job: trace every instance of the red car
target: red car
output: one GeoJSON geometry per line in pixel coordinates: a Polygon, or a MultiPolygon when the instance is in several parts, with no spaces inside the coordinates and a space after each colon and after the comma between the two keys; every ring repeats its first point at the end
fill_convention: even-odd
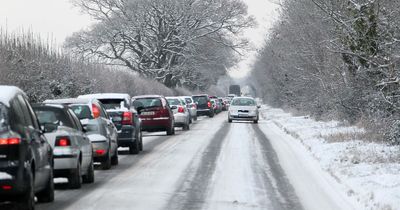
{"type": "Polygon", "coordinates": [[[139,114],[139,116],[142,122],[142,130],[150,132],[162,131],[166,131],[167,135],[171,135],[175,134],[174,125],[174,116],[172,111],[165,97],[157,95],[145,95],[141,96],[137,96],[132,98],[132,104],[135,108],[139,114]]]}

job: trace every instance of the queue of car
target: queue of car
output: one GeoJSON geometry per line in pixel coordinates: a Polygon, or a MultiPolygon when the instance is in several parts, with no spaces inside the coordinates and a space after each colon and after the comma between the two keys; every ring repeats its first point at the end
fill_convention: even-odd
{"type": "Polygon", "coordinates": [[[106,93],[83,95],[73,98],[46,100],[39,104],[31,105],[25,93],[17,87],[7,86],[0,86],[0,203],[11,202],[18,209],[34,209],[35,199],[39,202],[52,202],[54,198],[54,178],[59,177],[67,178],[69,187],[73,189],[80,189],[83,183],[93,183],[95,179],[94,166],[98,162],[103,170],[109,170],[114,165],[118,165],[118,147],[127,147],[130,154],[137,154],[143,150],[143,143],[142,132],[166,131],[166,135],[175,135],[175,127],[180,127],[184,130],[189,130],[191,123],[197,120],[198,116],[204,115],[212,117],[225,110],[229,110],[228,121],[237,120],[252,120],[258,122],[258,108],[253,99],[238,97],[233,99],[230,106],[229,98],[220,98],[205,94],[190,96],[168,97],[157,95],[147,95],[131,97],[127,94],[106,93]]]}

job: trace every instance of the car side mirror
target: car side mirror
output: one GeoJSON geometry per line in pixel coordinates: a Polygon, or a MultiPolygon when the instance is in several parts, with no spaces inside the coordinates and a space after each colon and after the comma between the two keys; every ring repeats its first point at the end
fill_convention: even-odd
{"type": "Polygon", "coordinates": [[[170,107],[172,108],[171,109],[173,110],[179,108],[175,105],[170,107]]]}

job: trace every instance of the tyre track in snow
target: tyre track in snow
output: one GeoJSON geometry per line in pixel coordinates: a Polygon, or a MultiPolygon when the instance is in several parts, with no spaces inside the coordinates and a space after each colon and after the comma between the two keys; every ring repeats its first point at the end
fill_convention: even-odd
{"type": "Polygon", "coordinates": [[[294,209],[299,210],[303,209],[300,201],[298,197],[295,193],[294,189],[281,166],[277,155],[269,140],[259,127],[259,125],[253,124],[252,129],[253,136],[256,142],[256,146],[261,148],[256,148],[257,151],[254,155],[256,160],[261,158],[255,156],[262,156],[263,161],[265,161],[265,164],[253,164],[252,166],[255,172],[254,174],[258,183],[265,188],[268,189],[267,193],[268,197],[267,198],[271,203],[271,209],[276,209],[289,210],[294,209]]]}
{"type": "Polygon", "coordinates": [[[223,126],[214,136],[203,153],[199,165],[193,164],[194,165],[198,165],[196,169],[191,168],[187,169],[186,173],[180,179],[181,183],[168,203],[168,204],[164,209],[184,210],[195,209],[200,209],[204,206],[204,201],[207,195],[207,191],[217,164],[217,159],[221,151],[222,145],[226,136],[229,132],[231,126],[227,123],[224,123],[223,126]]]}

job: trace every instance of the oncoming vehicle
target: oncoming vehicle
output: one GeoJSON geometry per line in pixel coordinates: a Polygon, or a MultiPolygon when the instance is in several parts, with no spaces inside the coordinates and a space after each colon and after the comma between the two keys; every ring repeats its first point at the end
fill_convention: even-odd
{"type": "Polygon", "coordinates": [[[174,116],[172,111],[165,97],[157,95],[144,95],[142,96],[137,96],[132,98],[132,106],[138,111],[140,119],[142,120],[142,130],[150,132],[162,131],[166,131],[166,135],[171,135],[175,134],[174,123],[174,116]]]}
{"type": "Polygon", "coordinates": [[[254,99],[250,97],[235,97],[232,101],[229,108],[228,117],[228,122],[231,123],[233,119],[234,120],[253,121],[254,123],[258,123],[259,117],[259,113],[258,108],[261,108],[256,103],[254,99]]]}
{"type": "Polygon", "coordinates": [[[190,128],[190,115],[189,111],[186,106],[186,103],[181,98],[177,97],[166,97],[167,100],[172,110],[173,110],[175,123],[174,124],[175,127],[182,127],[184,131],[185,130],[189,130],[190,128]]]}
{"type": "Polygon", "coordinates": [[[207,94],[204,94],[200,95],[193,95],[192,97],[197,106],[197,116],[200,116],[205,115],[210,117],[210,118],[214,117],[215,113],[210,99],[208,95],[207,94]]]}
{"type": "Polygon", "coordinates": [[[68,105],[69,107],[76,115],[80,120],[83,127],[85,129],[89,139],[92,143],[93,151],[94,162],[101,162],[102,168],[106,170],[111,168],[111,165],[117,165],[118,163],[117,129],[115,127],[106,111],[104,109],[102,104],[97,99],[75,98],[68,98],[70,99],[47,100],[43,103],[50,104],[61,104],[68,105]]]}
{"type": "Polygon", "coordinates": [[[40,126],[36,116],[23,91],[16,87],[8,86],[0,86],[0,203],[6,201],[11,201],[15,209],[34,209],[36,195],[38,202],[52,202],[54,198],[53,167],[53,152],[51,147],[44,136],[44,132],[40,126]]]}
{"type": "Polygon", "coordinates": [[[81,188],[82,182],[89,183],[94,183],[94,170],[92,152],[92,146],[90,141],[84,132],[84,130],[79,120],[73,112],[67,106],[59,105],[51,105],[40,104],[32,106],[38,118],[40,123],[44,128],[46,132],[45,136],[53,149],[54,165],[54,177],[67,177],[71,188],[76,189],[81,188]]]}
{"type": "Polygon", "coordinates": [[[129,154],[138,154],[143,148],[142,134],[141,127],[141,121],[137,112],[131,105],[131,98],[129,94],[107,93],[101,93],[97,94],[83,95],[77,98],[94,98],[100,101],[104,106],[107,112],[110,116],[117,129],[118,133],[118,147],[129,147],[129,154]]]}

